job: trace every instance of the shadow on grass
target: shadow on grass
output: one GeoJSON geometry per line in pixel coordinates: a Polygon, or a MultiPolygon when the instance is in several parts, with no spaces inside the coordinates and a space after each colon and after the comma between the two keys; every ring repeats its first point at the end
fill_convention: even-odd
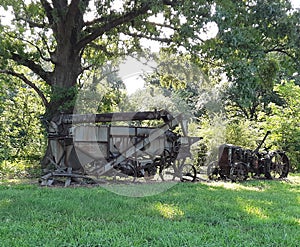
{"type": "Polygon", "coordinates": [[[271,181],[265,180],[247,181],[243,183],[220,182],[202,183],[180,183],[163,193],[153,196],[135,198],[116,195],[100,187],[82,188],[42,188],[34,184],[0,185],[0,237],[2,246],[149,246],[296,246],[299,242],[300,222],[299,218],[300,212],[300,176],[295,176],[286,181],[271,181]]]}

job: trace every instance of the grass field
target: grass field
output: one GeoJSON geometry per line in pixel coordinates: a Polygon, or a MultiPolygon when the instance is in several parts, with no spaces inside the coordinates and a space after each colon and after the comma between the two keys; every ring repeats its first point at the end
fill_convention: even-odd
{"type": "Polygon", "coordinates": [[[138,198],[121,196],[108,191],[101,187],[51,188],[40,187],[36,184],[30,184],[26,183],[14,184],[7,182],[0,183],[0,246],[119,246],[245,246],[300,246],[300,176],[292,175],[288,181],[249,181],[239,184],[228,182],[198,183],[180,183],[165,192],[152,196],[138,198]]]}

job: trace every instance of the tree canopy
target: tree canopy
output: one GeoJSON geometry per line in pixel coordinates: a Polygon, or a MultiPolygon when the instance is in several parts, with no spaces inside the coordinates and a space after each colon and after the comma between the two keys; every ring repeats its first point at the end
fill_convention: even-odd
{"type": "Polygon", "coordinates": [[[180,45],[189,43],[190,39],[196,40],[199,35],[199,31],[209,19],[211,12],[211,1],[147,0],[132,1],[128,0],[119,1],[103,0],[96,1],[84,0],[46,0],[25,2],[7,0],[1,5],[5,9],[11,11],[14,17],[10,25],[1,25],[0,55],[1,59],[1,73],[19,78],[25,83],[34,89],[41,98],[46,108],[46,115],[50,118],[59,111],[72,112],[73,101],[76,94],[78,80],[84,75],[84,71],[101,66],[104,62],[134,51],[141,49],[141,41],[145,39],[163,42],[169,45],[180,45]],[[46,92],[37,85],[36,81],[40,81],[50,88],[46,92]],[[158,14],[163,14],[162,21],[156,22],[151,20],[158,14]],[[170,35],[162,35],[167,30],[170,35]]]}
{"type": "Polygon", "coordinates": [[[300,44],[299,40],[300,24],[299,25],[300,14],[299,10],[293,9],[290,1],[221,1],[217,5],[213,20],[217,25],[219,30],[217,36],[199,47],[200,58],[204,63],[208,62],[217,67],[225,74],[229,83],[225,100],[230,103],[239,110],[241,115],[250,119],[256,118],[258,111],[263,110],[269,102],[279,102],[278,98],[273,91],[274,84],[279,83],[283,78],[288,79],[294,79],[299,84],[298,74],[300,69],[299,56],[300,44]]]}
{"type": "Polygon", "coordinates": [[[40,97],[46,109],[46,117],[51,118],[60,111],[68,112],[72,111],[80,80],[84,81],[85,72],[92,69],[98,69],[106,62],[142,49],[142,43],[146,40],[158,41],[173,49],[183,47],[204,64],[210,64],[220,68],[231,84],[227,95],[237,108],[248,118],[254,118],[259,105],[276,100],[271,88],[275,82],[287,77],[292,79],[299,70],[299,11],[293,10],[289,1],[211,1],[152,0],[148,1],[112,0],[65,0],[17,1],[5,0],[1,7],[10,12],[14,17],[8,26],[1,23],[0,56],[1,62],[0,73],[16,77],[35,90],[40,97]],[[217,36],[208,40],[202,38],[210,23],[214,23],[218,30],[217,36]]]}

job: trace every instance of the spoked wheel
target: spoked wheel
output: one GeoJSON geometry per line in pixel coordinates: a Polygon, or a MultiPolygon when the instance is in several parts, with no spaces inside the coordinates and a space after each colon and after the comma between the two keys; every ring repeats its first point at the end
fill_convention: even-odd
{"type": "Polygon", "coordinates": [[[155,163],[155,160],[153,165],[153,163],[147,163],[145,167],[145,171],[144,176],[143,176],[146,181],[150,181],[150,180],[154,179],[155,176],[157,172],[157,167],[155,163]]]}
{"type": "Polygon", "coordinates": [[[289,160],[286,154],[282,152],[275,152],[272,157],[271,159],[270,170],[269,168],[270,177],[274,179],[275,178],[282,178],[287,177],[287,176],[289,172],[289,167],[290,165],[289,160]]]}
{"type": "Polygon", "coordinates": [[[179,180],[179,176],[176,176],[177,172],[176,173],[176,169],[174,165],[172,165],[168,167],[163,169],[159,172],[159,176],[162,181],[174,181],[179,180]]]}
{"type": "Polygon", "coordinates": [[[242,181],[247,179],[248,177],[248,170],[246,164],[239,162],[239,163],[234,163],[230,170],[230,178],[233,182],[238,181],[242,181]]]}
{"type": "Polygon", "coordinates": [[[189,164],[183,164],[181,167],[180,176],[180,180],[183,182],[195,182],[197,174],[196,169],[193,165],[189,164]]]}
{"type": "Polygon", "coordinates": [[[171,176],[172,177],[171,181],[173,179],[175,171],[174,172],[174,167],[172,167],[172,160],[171,153],[167,150],[165,149],[160,159],[159,168],[159,175],[161,179],[161,180],[165,181],[166,180],[170,180],[171,176]]]}
{"type": "Polygon", "coordinates": [[[114,182],[135,182],[137,178],[137,171],[135,163],[133,160],[128,158],[124,163],[116,165],[113,168],[107,175],[108,175],[108,177],[112,178],[114,182]]]}
{"type": "Polygon", "coordinates": [[[192,182],[196,181],[197,176],[197,172],[195,167],[193,165],[185,163],[186,159],[185,158],[183,159],[177,160],[173,163],[172,167],[174,170],[173,179],[171,180],[175,181],[188,182],[192,182]]]}
{"type": "Polygon", "coordinates": [[[207,175],[210,180],[217,180],[219,177],[218,162],[216,161],[214,161],[210,163],[207,168],[207,175]]]}

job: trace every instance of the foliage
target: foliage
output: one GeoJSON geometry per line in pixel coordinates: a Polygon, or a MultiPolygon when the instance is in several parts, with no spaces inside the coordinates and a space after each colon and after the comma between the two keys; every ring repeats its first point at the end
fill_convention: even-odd
{"type": "Polygon", "coordinates": [[[300,88],[297,84],[296,86],[294,81],[283,81],[282,84],[276,86],[275,89],[278,94],[282,97],[286,104],[280,106],[273,104],[270,105],[271,110],[271,114],[266,117],[265,128],[269,128],[272,132],[271,141],[273,148],[285,150],[290,158],[293,167],[299,170],[300,168],[299,159],[300,161],[300,128],[299,124],[300,120],[300,88]]]}
{"type": "MultiPolygon", "coordinates": [[[[300,11],[292,9],[289,1],[274,0],[238,1],[229,0],[221,1],[182,1],[154,0],[150,1],[104,0],[21,1],[4,0],[1,4],[1,8],[11,12],[14,18],[8,25],[1,17],[0,28],[0,73],[5,82],[0,84],[0,110],[1,114],[0,137],[1,142],[0,159],[34,159],[40,156],[44,146],[43,136],[38,119],[43,112],[48,121],[61,112],[71,113],[78,100],[83,100],[76,112],[105,112],[118,110],[152,110],[156,108],[168,108],[175,112],[186,112],[197,118],[206,116],[202,119],[197,119],[204,129],[199,135],[204,137],[206,148],[210,147],[224,141],[248,147],[254,146],[255,140],[261,137],[261,131],[251,127],[261,128],[259,121],[265,122],[264,129],[272,128],[272,139],[274,147],[287,150],[296,165],[299,160],[299,141],[296,105],[288,100],[299,95],[289,95],[280,83],[283,78],[287,81],[293,80],[299,85],[300,57],[299,27],[300,11]],[[151,86],[146,90],[126,99],[122,91],[122,81],[113,73],[103,79],[108,69],[112,69],[120,57],[141,50],[147,39],[165,44],[168,48],[163,49],[158,55],[159,65],[155,75],[149,79],[151,86]],[[210,24],[215,24],[219,34],[208,39],[202,38],[210,24]],[[225,131],[224,106],[229,120],[225,131]],[[286,112],[287,106],[293,109],[294,113],[286,112]],[[159,21],[154,17],[163,17],[159,21]],[[97,87],[95,81],[101,82],[97,87]]],[[[298,90],[292,87],[288,90],[298,90]]]]}
{"type": "Polygon", "coordinates": [[[125,86],[121,79],[116,72],[117,70],[114,66],[108,65],[98,71],[92,72],[85,78],[84,84],[80,86],[79,94],[77,94],[75,107],[74,112],[78,114],[78,113],[83,114],[111,112],[118,111],[120,105],[122,101],[125,101],[126,97],[124,90],[125,86]]]}
{"type": "MultiPolygon", "coordinates": [[[[248,181],[240,184],[220,182],[214,183],[181,183],[158,195],[139,198],[133,198],[116,195],[100,187],[86,188],[42,188],[36,185],[24,184],[13,185],[8,183],[0,185],[0,213],[1,223],[0,228],[1,246],[8,246],[132,246],[285,246],[290,247],[299,245],[299,200],[300,180],[299,175],[288,178],[291,182],[279,181],[248,181]]],[[[138,183],[139,187],[145,186],[138,183]]]]}
{"type": "Polygon", "coordinates": [[[226,124],[226,120],[223,115],[217,114],[212,114],[212,116],[199,119],[198,127],[196,129],[190,128],[191,130],[190,132],[192,136],[198,136],[202,138],[199,144],[201,148],[203,144],[206,146],[199,149],[200,153],[196,154],[196,158],[198,155],[198,160],[201,156],[203,158],[201,154],[201,149],[207,150],[206,157],[206,165],[210,164],[209,163],[218,159],[218,148],[220,145],[225,143],[226,124]]]}
{"type": "MultiPolygon", "coordinates": [[[[221,80],[217,83],[221,85],[222,81],[224,86],[221,91],[226,115],[226,136],[224,142],[251,148],[256,146],[256,140],[260,140],[266,131],[272,129],[272,133],[266,141],[266,147],[273,149],[279,149],[287,151],[295,167],[299,165],[298,146],[299,140],[297,123],[298,119],[297,113],[292,117],[286,110],[289,96],[279,90],[282,79],[289,80],[293,79],[296,85],[299,84],[299,38],[294,35],[299,32],[299,10],[292,10],[289,1],[229,1],[217,1],[213,21],[218,28],[218,35],[204,42],[198,47],[199,51],[198,63],[204,67],[207,74],[212,70],[218,74],[221,80]],[[206,62],[210,64],[209,69],[205,66],[206,62]]],[[[210,133],[212,129],[210,125],[204,124],[204,132],[210,133]]],[[[292,95],[297,99],[298,95],[292,95]]]]}
{"type": "Polygon", "coordinates": [[[196,63],[191,55],[187,54],[176,53],[171,49],[164,48],[154,57],[157,64],[157,67],[154,72],[146,77],[147,86],[151,88],[162,88],[163,95],[170,98],[177,105],[181,106],[181,112],[189,115],[189,117],[194,119],[213,114],[221,113],[223,106],[222,107],[221,97],[222,85],[213,78],[206,74],[201,66],[197,63],[196,63]]]}
{"type": "Polygon", "coordinates": [[[159,109],[167,109],[171,112],[178,112],[177,106],[172,102],[171,98],[164,95],[163,89],[156,87],[151,87],[144,90],[139,90],[129,97],[127,103],[126,101],[121,104],[121,108],[126,111],[145,111],[159,109]]]}
{"type": "Polygon", "coordinates": [[[201,168],[206,165],[208,165],[207,163],[207,159],[208,149],[206,143],[202,140],[201,140],[193,147],[191,149],[193,164],[195,167],[197,171],[201,171],[201,168]]]}
{"type": "Polygon", "coordinates": [[[43,113],[40,100],[36,95],[34,91],[26,86],[22,85],[18,82],[13,83],[6,81],[8,78],[3,78],[5,79],[0,81],[1,91],[0,108],[1,112],[0,133],[0,143],[1,147],[0,152],[0,160],[28,159],[39,160],[43,152],[45,143],[43,130],[42,132],[40,117],[43,113]]]}
{"type": "Polygon", "coordinates": [[[265,134],[266,133],[259,132],[258,129],[258,125],[255,121],[251,121],[247,119],[242,119],[238,120],[236,119],[232,121],[228,121],[226,127],[226,143],[231,143],[231,144],[254,150],[257,146],[259,144],[258,141],[262,139],[265,134]]]}
{"type": "Polygon", "coordinates": [[[227,93],[225,99],[227,104],[233,107],[245,117],[251,119],[257,119],[258,111],[268,111],[267,105],[271,102],[278,103],[278,97],[273,91],[273,85],[280,82],[282,78],[289,79],[296,76],[299,71],[299,38],[294,35],[299,32],[299,10],[292,10],[291,5],[289,1],[229,1],[217,1],[213,22],[218,26],[218,32],[217,36],[202,44],[199,48],[200,61],[209,62],[218,68],[226,77],[229,83],[227,93]]]}
{"type": "MultiPolygon", "coordinates": [[[[164,43],[176,50],[179,45],[190,46],[189,38],[197,39],[200,34],[196,31],[201,29],[211,14],[213,1],[185,1],[153,0],[149,1],[141,0],[93,0],[68,0],[15,1],[7,0],[1,3],[1,10],[9,11],[13,18],[7,22],[1,16],[0,25],[1,36],[0,41],[0,74],[20,80],[35,91],[40,98],[45,109],[44,118],[46,122],[55,121],[61,113],[72,113],[74,109],[77,95],[79,90],[84,88],[80,79],[86,79],[89,73],[93,72],[107,64],[113,63],[116,59],[140,50],[145,40],[151,40],[164,43]],[[161,21],[152,20],[159,15],[163,17],[161,21]],[[164,35],[167,28],[169,34],[164,35]]],[[[110,111],[116,108],[123,95],[119,90],[110,90],[108,85],[102,87],[106,91],[101,96],[102,103],[96,107],[96,112],[103,111],[110,111]]]]}
{"type": "Polygon", "coordinates": [[[7,160],[1,160],[0,163],[0,179],[2,180],[9,179],[13,179],[22,178],[20,179],[29,178],[36,178],[40,176],[40,164],[39,160],[30,159],[26,160],[24,158],[22,159],[17,159],[11,160],[13,159],[7,160]]]}
{"type": "Polygon", "coordinates": [[[162,1],[158,0],[148,1],[141,0],[137,1],[86,0],[58,1],[43,0],[27,3],[23,1],[7,1],[1,3],[4,9],[11,9],[14,17],[10,25],[1,24],[0,54],[1,64],[0,72],[17,77],[36,91],[43,100],[46,110],[46,116],[50,121],[54,115],[58,114],[62,111],[71,113],[76,94],[73,90],[77,85],[79,77],[83,75],[87,69],[96,69],[102,66],[107,62],[141,49],[141,43],[145,40],[152,40],[166,43],[174,48],[180,45],[189,45],[188,38],[196,39],[199,35],[197,31],[203,26],[211,14],[211,1],[162,1]],[[36,76],[51,87],[50,98],[34,83],[36,76]],[[163,20],[158,23],[151,20],[159,14],[163,16],[163,20]],[[24,75],[19,71],[24,67],[30,69],[32,73],[24,75]],[[169,29],[170,35],[162,35],[165,29],[169,29]],[[66,97],[60,97],[59,97],[67,92],[66,97]]]}
{"type": "Polygon", "coordinates": [[[41,102],[34,91],[16,81],[14,83],[6,77],[2,77],[0,81],[1,92],[0,103],[0,110],[1,114],[0,123],[0,178],[7,177],[25,177],[38,175],[36,174],[39,169],[39,161],[43,154],[45,146],[45,138],[40,118],[43,114],[43,110],[41,106],[41,102]]]}
{"type": "MultiPolygon", "coordinates": [[[[284,81],[280,84],[275,85],[274,90],[280,97],[280,100],[283,102],[280,106],[273,103],[268,104],[269,110],[268,114],[260,112],[256,121],[243,118],[239,116],[232,117],[225,122],[224,123],[226,130],[226,137],[224,142],[229,143],[246,148],[255,149],[267,131],[271,131],[271,133],[266,140],[264,145],[261,147],[267,150],[281,150],[286,152],[291,161],[291,164],[294,170],[299,170],[299,162],[300,158],[299,153],[300,148],[299,143],[300,138],[299,119],[300,114],[299,110],[300,98],[300,90],[298,85],[295,85],[295,81],[284,81]]],[[[211,127],[204,125],[205,131],[211,127]]]]}

